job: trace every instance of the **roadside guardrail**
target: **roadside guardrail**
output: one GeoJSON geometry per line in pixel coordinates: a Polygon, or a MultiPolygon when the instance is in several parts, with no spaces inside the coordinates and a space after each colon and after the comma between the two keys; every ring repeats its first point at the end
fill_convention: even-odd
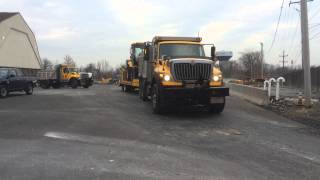
{"type": "Polygon", "coordinates": [[[246,85],[231,83],[226,83],[227,85],[230,89],[230,93],[232,96],[236,96],[246,100],[252,103],[259,105],[268,105],[269,103],[268,91],[261,88],[254,87],[246,85]]]}

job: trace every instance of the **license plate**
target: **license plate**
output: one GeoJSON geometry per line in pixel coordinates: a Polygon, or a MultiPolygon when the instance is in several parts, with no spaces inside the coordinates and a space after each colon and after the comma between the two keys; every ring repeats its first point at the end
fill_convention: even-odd
{"type": "Polygon", "coordinates": [[[212,104],[220,104],[224,103],[224,98],[222,97],[211,97],[210,102],[212,104]]]}
{"type": "Polygon", "coordinates": [[[194,88],[195,86],[195,84],[185,84],[185,87],[188,88],[194,88]]]}

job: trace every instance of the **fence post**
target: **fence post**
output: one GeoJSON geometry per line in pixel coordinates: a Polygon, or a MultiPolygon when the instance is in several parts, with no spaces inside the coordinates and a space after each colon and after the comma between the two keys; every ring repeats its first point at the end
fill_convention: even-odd
{"type": "Polygon", "coordinates": [[[320,76],[319,78],[320,74],[320,66],[314,70],[316,70],[316,84],[317,92],[319,92],[320,80],[320,76]]]}

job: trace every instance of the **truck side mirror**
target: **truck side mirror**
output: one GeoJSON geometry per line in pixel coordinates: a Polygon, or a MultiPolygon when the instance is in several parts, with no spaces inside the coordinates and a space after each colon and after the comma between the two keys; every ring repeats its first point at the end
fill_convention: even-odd
{"type": "Polygon", "coordinates": [[[211,56],[212,60],[215,60],[215,56],[216,50],[215,46],[212,46],[211,49],[211,56]]]}
{"type": "Polygon", "coordinates": [[[164,60],[170,60],[170,56],[167,55],[163,55],[162,58],[164,60]]]}

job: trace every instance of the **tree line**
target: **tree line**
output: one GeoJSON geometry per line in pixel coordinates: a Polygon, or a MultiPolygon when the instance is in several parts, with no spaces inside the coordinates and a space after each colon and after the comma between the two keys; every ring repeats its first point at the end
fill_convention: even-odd
{"type": "MultiPolygon", "coordinates": [[[[80,72],[89,72],[94,74],[94,78],[98,80],[110,78],[112,78],[114,73],[114,69],[110,66],[107,60],[100,60],[95,62],[91,62],[84,66],[81,66],[78,68],[80,72]]],[[[57,62],[52,62],[54,61],[47,59],[49,58],[43,58],[42,61],[42,67],[40,67],[44,70],[54,70],[55,65],[60,64],[57,62]]],[[[71,67],[77,67],[76,61],[69,55],[66,55],[63,60],[62,64],[65,64],[71,67]]]]}
{"type": "MultiPolygon", "coordinates": [[[[242,52],[238,60],[227,61],[225,62],[220,62],[220,67],[222,71],[225,78],[231,78],[250,81],[251,80],[259,80],[261,77],[261,57],[259,51],[245,51],[247,52],[242,52]]],[[[283,68],[282,66],[265,63],[263,65],[264,79],[274,78],[281,77],[279,76],[285,77],[286,81],[286,85],[291,87],[298,88],[303,88],[303,71],[301,66],[294,66],[290,65],[283,68]]],[[[311,77],[313,89],[319,92],[320,86],[320,66],[312,66],[311,69],[311,77]]]]}

